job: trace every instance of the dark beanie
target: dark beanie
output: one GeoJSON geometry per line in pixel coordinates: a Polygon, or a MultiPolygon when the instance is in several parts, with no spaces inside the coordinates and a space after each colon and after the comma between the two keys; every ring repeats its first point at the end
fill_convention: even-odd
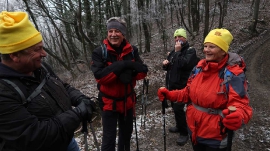
{"type": "Polygon", "coordinates": [[[123,35],[126,35],[126,26],[118,21],[119,20],[111,20],[111,21],[107,23],[107,31],[111,29],[116,29],[120,31],[123,35]]]}

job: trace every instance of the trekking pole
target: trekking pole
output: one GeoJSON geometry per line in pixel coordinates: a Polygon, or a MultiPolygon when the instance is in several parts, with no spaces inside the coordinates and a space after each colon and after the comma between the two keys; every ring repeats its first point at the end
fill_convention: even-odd
{"type": "Polygon", "coordinates": [[[133,119],[134,119],[135,128],[136,138],[136,147],[137,145],[136,151],[139,151],[139,146],[138,139],[137,128],[136,124],[137,126],[136,121],[136,114],[133,119]]]}
{"type": "Polygon", "coordinates": [[[89,122],[89,123],[91,131],[93,135],[95,145],[97,149],[97,151],[100,151],[97,139],[94,129],[92,125],[92,121],[89,122]]]}
{"type": "Polygon", "coordinates": [[[87,125],[87,121],[83,121],[82,126],[82,131],[84,135],[85,151],[88,151],[88,147],[87,138],[88,132],[87,125]]]}
{"type": "MultiPolygon", "coordinates": [[[[228,132],[227,145],[227,151],[231,151],[232,145],[232,140],[234,131],[233,130],[229,130],[228,128],[228,132]]],[[[235,111],[236,111],[236,107],[232,106],[229,106],[228,108],[230,112],[231,113],[235,111]]]]}
{"type": "Polygon", "coordinates": [[[146,119],[145,121],[146,115],[146,110],[147,106],[148,96],[147,97],[148,93],[149,81],[149,79],[146,79],[145,81],[146,85],[145,83],[146,87],[145,100],[145,104],[144,111],[145,109],[144,114],[144,129],[145,127],[145,123],[146,119]]]}
{"type": "Polygon", "coordinates": [[[162,102],[162,107],[163,121],[163,130],[164,144],[164,151],[166,151],[166,134],[165,123],[166,125],[165,120],[165,111],[166,105],[166,101],[165,98],[162,102]]]}
{"type": "Polygon", "coordinates": [[[145,92],[145,83],[143,79],[143,87],[141,99],[142,99],[141,104],[142,109],[142,113],[141,116],[142,114],[141,119],[141,127],[142,127],[144,116],[144,107],[145,99],[144,101],[145,94],[144,90],[145,92]]]}

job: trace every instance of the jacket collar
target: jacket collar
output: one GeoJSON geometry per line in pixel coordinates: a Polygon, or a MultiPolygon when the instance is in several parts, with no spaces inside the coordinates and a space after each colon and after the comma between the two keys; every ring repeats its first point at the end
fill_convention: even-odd
{"type": "Polygon", "coordinates": [[[109,39],[106,39],[102,42],[105,44],[108,51],[109,52],[116,55],[120,55],[120,59],[121,58],[131,52],[132,52],[132,48],[133,49],[131,45],[128,41],[124,39],[124,40],[119,48],[122,49],[121,54],[118,54],[115,49],[115,48],[112,47],[108,40],[109,39]]]}

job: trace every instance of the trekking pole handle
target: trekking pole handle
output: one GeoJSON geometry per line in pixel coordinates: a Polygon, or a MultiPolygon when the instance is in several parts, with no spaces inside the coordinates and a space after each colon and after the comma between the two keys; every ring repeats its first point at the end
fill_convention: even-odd
{"type": "MultiPolygon", "coordinates": [[[[228,129],[228,133],[227,144],[227,151],[231,151],[232,145],[233,130],[228,129]]],[[[232,106],[229,106],[228,109],[230,112],[231,113],[236,111],[236,107],[232,106]]]]}
{"type": "Polygon", "coordinates": [[[164,116],[165,112],[166,104],[166,100],[165,98],[162,102],[162,113],[164,116]]]}

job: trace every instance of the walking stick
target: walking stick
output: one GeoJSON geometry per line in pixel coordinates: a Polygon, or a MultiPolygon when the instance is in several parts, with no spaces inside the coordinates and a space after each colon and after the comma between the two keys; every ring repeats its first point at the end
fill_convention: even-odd
{"type": "Polygon", "coordinates": [[[166,101],[165,98],[162,102],[162,107],[163,121],[163,130],[164,144],[164,151],[166,151],[166,134],[165,123],[166,125],[165,120],[165,111],[166,105],[166,101]]]}
{"type": "MultiPolygon", "coordinates": [[[[232,140],[234,131],[233,130],[229,130],[228,128],[228,132],[227,145],[227,151],[231,151],[232,145],[232,140]]],[[[231,113],[235,111],[236,111],[236,107],[232,106],[229,106],[228,108],[230,112],[231,113]]]]}
{"type": "Polygon", "coordinates": [[[84,135],[85,151],[88,151],[88,147],[87,138],[88,132],[87,125],[87,121],[83,121],[82,125],[83,123],[82,127],[83,125],[82,130],[82,131],[84,135]]]}
{"type": "Polygon", "coordinates": [[[144,114],[144,127],[145,129],[145,125],[146,111],[148,98],[148,93],[149,83],[149,79],[145,79],[147,80],[144,80],[146,87],[145,100],[145,104],[144,111],[145,109],[144,114]]]}
{"type": "Polygon", "coordinates": [[[141,116],[142,114],[141,119],[141,127],[142,127],[144,116],[144,106],[145,100],[144,99],[145,95],[144,90],[145,92],[145,83],[143,80],[143,88],[141,98],[141,102],[142,112],[141,116]]]}
{"type": "Polygon", "coordinates": [[[136,138],[136,147],[137,145],[136,151],[139,151],[139,147],[138,138],[137,130],[136,121],[136,117],[135,115],[133,119],[134,119],[135,128],[136,138]]]}
{"type": "Polygon", "coordinates": [[[95,145],[97,149],[97,151],[100,151],[97,139],[94,129],[92,125],[92,122],[93,121],[89,122],[90,128],[92,132],[94,140],[95,145]]]}

